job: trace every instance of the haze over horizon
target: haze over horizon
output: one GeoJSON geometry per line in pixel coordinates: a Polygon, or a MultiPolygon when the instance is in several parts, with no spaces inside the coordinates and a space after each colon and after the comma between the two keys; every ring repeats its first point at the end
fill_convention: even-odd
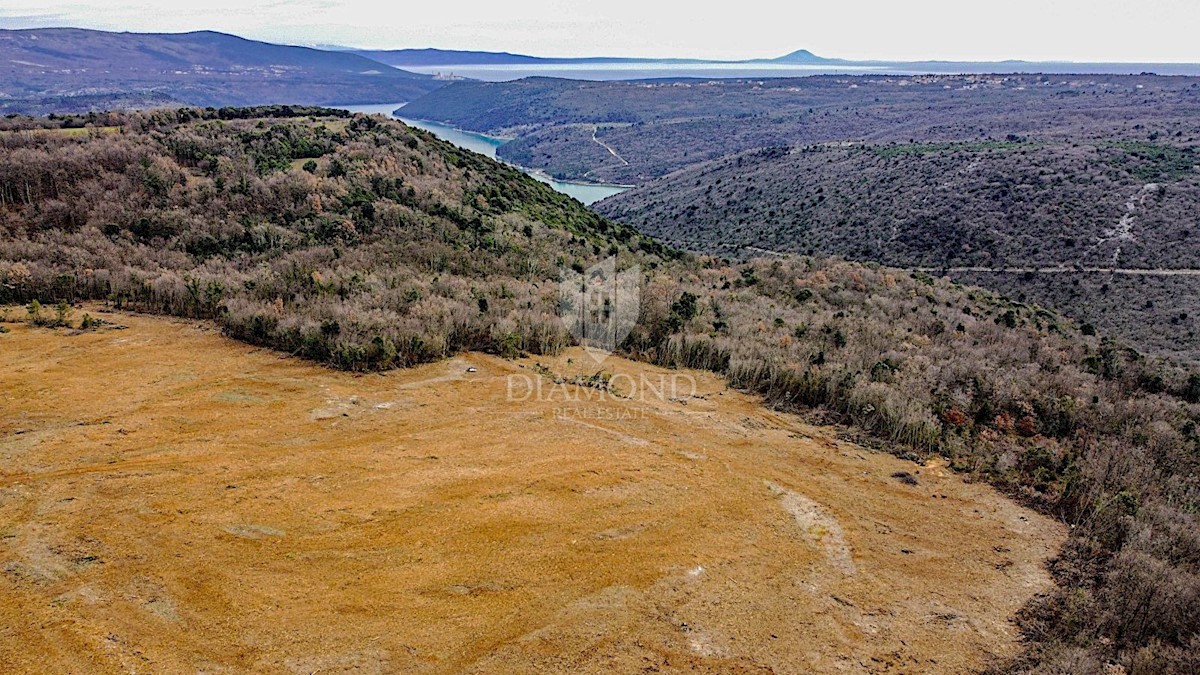
{"type": "Polygon", "coordinates": [[[368,49],[432,48],[510,52],[559,57],[588,56],[700,58],[724,60],[774,58],[803,48],[824,57],[866,60],[1048,61],[1162,63],[1200,63],[1200,50],[1193,37],[1200,24],[1200,4],[1184,0],[1147,0],[1136,5],[1119,0],[1069,0],[1052,4],[1036,0],[1013,0],[1002,9],[968,10],[950,0],[914,0],[903,5],[878,1],[853,6],[817,4],[800,11],[780,12],[774,2],[751,0],[732,6],[693,7],[684,12],[631,0],[612,0],[601,5],[580,6],[563,0],[516,0],[504,3],[456,2],[408,6],[378,6],[365,0],[274,0],[254,6],[237,0],[180,0],[168,16],[151,0],[114,0],[84,4],[71,0],[8,0],[0,10],[0,28],[74,27],[137,32],[177,32],[215,30],[264,41],[309,45],[337,45],[368,49]]]}

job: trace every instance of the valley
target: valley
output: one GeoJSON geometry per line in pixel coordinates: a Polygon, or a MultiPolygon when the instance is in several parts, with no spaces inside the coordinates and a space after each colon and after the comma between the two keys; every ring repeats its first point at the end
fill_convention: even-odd
{"type": "Polygon", "coordinates": [[[818,146],[752,151],[690,168],[597,205],[604,214],[681,247],[723,256],[750,257],[768,254],[831,254],[942,274],[1055,308],[1110,335],[1122,336],[1145,349],[1190,360],[1200,359],[1200,342],[1189,300],[1199,288],[1200,241],[1194,236],[1200,221],[1200,159],[1186,136],[1180,145],[1143,142],[1016,142],[818,146]],[[1147,283],[1114,277],[1174,277],[1147,283]]]}
{"type": "MultiPolygon", "coordinates": [[[[506,140],[473,132],[464,131],[451,126],[418,119],[407,119],[402,115],[404,103],[391,104],[338,106],[353,112],[368,114],[380,114],[403,121],[407,125],[426,131],[458,147],[495,159],[497,150],[506,140]]],[[[576,199],[585,205],[589,205],[628,189],[630,186],[615,185],[574,181],[561,181],[554,179],[539,171],[526,170],[529,175],[549,185],[557,191],[576,199]]]]}
{"type": "Polygon", "coordinates": [[[1199,135],[1194,121],[1200,109],[1200,90],[1194,77],[993,74],[989,75],[821,75],[798,78],[697,80],[682,78],[636,82],[585,82],[541,77],[508,82],[456,82],[409,103],[405,116],[434,120],[468,130],[515,138],[500,149],[499,157],[564,178],[589,177],[609,182],[641,184],[684,168],[746,150],[827,143],[910,144],[1006,142],[1013,138],[1031,141],[1072,142],[1157,139],[1174,144],[1199,135]],[[629,165],[611,162],[611,156],[591,140],[595,135],[631,161],[629,165]]]}

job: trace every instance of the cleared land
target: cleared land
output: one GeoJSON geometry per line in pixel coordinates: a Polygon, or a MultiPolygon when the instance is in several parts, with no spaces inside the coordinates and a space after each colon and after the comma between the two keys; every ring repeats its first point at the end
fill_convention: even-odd
{"type": "MultiPolygon", "coordinates": [[[[510,361],[474,354],[411,370],[364,376],[333,372],[223,338],[205,324],[101,313],[128,328],[74,334],[13,324],[0,339],[0,659],[5,671],[407,672],[627,672],[637,669],[713,672],[962,672],[1018,650],[1010,617],[1030,596],[1051,586],[1042,562],[1062,545],[1064,528],[936,465],[920,466],[837,440],[832,432],[765,409],[713,376],[611,359],[602,364],[624,383],[682,374],[696,379],[696,396],[615,398],[586,387],[556,385],[532,360],[510,361]],[[916,475],[916,486],[892,477],[902,470],[916,475]],[[528,383],[540,383],[542,395],[528,396],[528,383]]],[[[596,372],[590,357],[575,349],[542,364],[565,377],[596,372]]]]}

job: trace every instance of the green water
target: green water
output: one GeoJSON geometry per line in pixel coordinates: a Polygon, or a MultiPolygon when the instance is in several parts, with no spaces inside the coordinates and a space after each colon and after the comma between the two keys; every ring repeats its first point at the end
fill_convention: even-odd
{"type": "MultiPolygon", "coordinates": [[[[482,154],[495,159],[497,148],[506,141],[502,139],[460,129],[432,121],[408,119],[393,113],[403,104],[380,104],[374,105],[339,106],[350,111],[370,114],[382,114],[397,118],[409,125],[427,131],[456,146],[482,154]]],[[[555,189],[589,205],[607,197],[620,193],[629,188],[623,186],[599,184],[587,184],[556,180],[531,171],[526,171],[533,177],[548,184],[555,189]]]]}

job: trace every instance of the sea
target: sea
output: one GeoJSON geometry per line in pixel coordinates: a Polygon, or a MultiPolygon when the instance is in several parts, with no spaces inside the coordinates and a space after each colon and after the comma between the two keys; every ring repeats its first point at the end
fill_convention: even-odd
{"type": "MultiPolygon", "coordinates": [[[[403,103],[388,104],[356,105],[340,105],[335,107],[367,114],[381,114],[393,117],[411,126],[425,130],[444,140],[464,149],[470,150],[496,159],[496,149],[506,141],[500,138],[460,129],[437,122],[406,118],[394,112],[403,107],[403,103]]],[[[570,196],[587,205],[626,190],[631,186],[605,184],[583,183],[557,180],[542,173],[518,166],[536,179],[548,184],[556,190],[570,196]]]]}

